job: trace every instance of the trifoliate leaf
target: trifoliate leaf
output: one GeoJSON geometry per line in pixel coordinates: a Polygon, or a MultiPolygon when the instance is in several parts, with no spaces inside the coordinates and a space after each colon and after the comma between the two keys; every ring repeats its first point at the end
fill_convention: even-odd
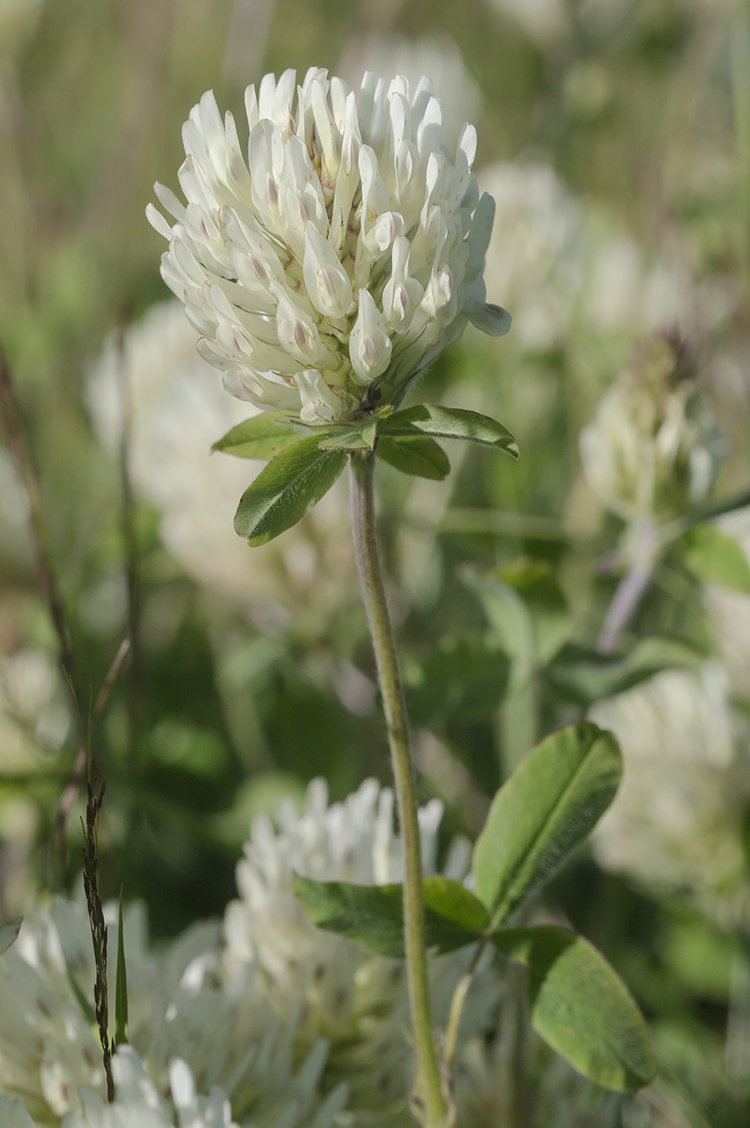
{"type": "Polygon", "coordinates": [[[484,828],[475,846],[472,865],[477,895],[490,912],[494,926],[501,923],[557,870],[569,854],[584,840],[613,799],[621,778],[621,757],[615,737],[590,722],[556,731],[530,752],[495,796],[484,828]]]}
{"type": "Polygon", "coordinates": [[[298,441],[303,433],[299,427],[295,427],[282,413],[261,413],[246,420],[232,428],[225,436],[212,445],[212,450],[224,452],[243,458],[263,460],[272,458],[285,448],[298,441]]]}
{"type": "Polygon", "coordinates": [[[501,930],[492,936],[497,950],[528,967],[528,993],[533,1027],[544,1040],[579,1072],[604,1088],[625,1093],[636,1092],[652,1080],[655,1073],[655,1060],[648,1028],[636,1004],[624,984],[601,954],[585,939],[563,929],[543,927],[501,930]]]}
{"type": "MultiPolygon", "coordinates": [[[[403,889],[401,885],[363,886],[338,882],[318,882],[294,873],[292,888],[313,922],[319,927],[347,937],[382,955],[397,958],[404,957],[403,914],[403,889]]],[[[489,924],[489,914],[480,901],[460,883],[440,876],[423,879],[425,910],[426,945],[443,953],[453,951],[477,940],[489,924]]]]}
{"type": "Polygon", "coordinates": [[[318,445],[325,450],[374,450],[376,438],[377,416],[373,414],[360,421],[357,426],[338,434],[330,434],[318,445]]]}
{"type": "Polygon", "coordinates": [[[294,525],[325,495],[343,471],[347,458],[346,451],[320,451],[318,436],[311,436],[288,447],[272,459],[246,491],[241,500],[235,518],[235,528],[239,535],[247,538],[251,546],[264,544],[294,525]]]}
{"type": "Polygon", "coordinates": [[[446,439],[462,439],[503,450],[515,457],[519,454],[518,446],[512,434],[499,422],[474,411],[428,404],[421,404],[393,413],[379,425],[379,434],[391,437],[412,435],[419,432],[446,439]]]}
{"type": "Polygon", "coordinates": [[[446,454],[436,442],[426,436],[414,433],[410,436],[399,438],[384,436],[379,437],[376,449],[376,454],[394,468],[405,474],[436,480],[443,480],[450,471],[450,463],[446,454]]]}

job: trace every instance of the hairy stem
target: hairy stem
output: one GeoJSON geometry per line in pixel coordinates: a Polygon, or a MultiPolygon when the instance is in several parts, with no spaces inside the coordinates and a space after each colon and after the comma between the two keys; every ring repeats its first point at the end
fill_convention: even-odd
{"type": "Polygon", "coordinates": [[[350,477],[354,546],[382,694],[394,775],[404,861],[404,919],[406,962],[416,1064],[416,1081],[413,1108],[427,1128],[443,1128],[447,1114],[432,1028],[426,953],[420,841],[415,773],[410,750],[408,723],[394,640],[380,568],[376,537],[373,486],[374,454],[359,451],[350,458],[350,477]]]}

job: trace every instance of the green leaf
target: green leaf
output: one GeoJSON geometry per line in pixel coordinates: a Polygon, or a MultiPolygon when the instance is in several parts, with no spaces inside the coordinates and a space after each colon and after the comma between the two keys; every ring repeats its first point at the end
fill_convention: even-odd
{"type": "Polygon", "coordinates": [[[415,433],[403,438],[379,437],[376,449],[376,454],[396,469],[406,474],[436,480],[443,480],[450,471],[450,463],[446,454],[433,439],[415,433]]]}
{"type": "Polygon", "coordinates": [[[253,546],[266,543],[298,522],[328,491],[343,471],[347,457],[345,451],[320,451],[318,435],[301,440],[281,451],[261,472],[242,497],[235,518],[235,530],[253,546]]]}
{"type": "Polygon", "coordinates": [[[515,457],[519,454],[517,443],[511,433],[499,422],[474,411],[428,404],[420,404],[394,413],[384,420],[379,428],[380,434],[390,436],[406,436],[421,432],[438,438],[466,440],[503,450],[515,457]]]}
{"type": "Polygon", "coordinates": [[[626,655],[603,655],[592,649],[572,643],[565,644],[544,671],[545,681],[563,700],[587,707],[595,702],[622,693],[665,669],[671,668],[692,669],[700,662],[701,656],[685,642],[664,637],[652,636],[638,641],[626,655]]]}
{"type": "Polygon", "coordinates": [[[687,567],[704,583],[720,585],[750,595],[750,567],[738,542],[733,538],[722,533],[710,525],[699,525],[686,538],[684,557],[687,567]]]}
{"type": "Polygon", "coordinates": [[[494,798],[485,826],[475,846],[472,865],[477,895],[491,912],[493,926],[503,921],[556,871],[570,853],[584,840],[613,799],[621,778],[621,756],[614,736],[591,723],[583,723],[553,733],[528,754],[494,798]]]}
{"type": "Polygon", "coordinates": [[[536,659],[540,663],[545,663],[554,655],[570,634],[570,615],[567,601],[557,580],[547,562],[523,557],[496,572],[500,582],[506,584],[522,599],[530,614],[536,659]]]}
{"type": "Polygon", "coordinates": [[[338,434],[330,434],[319,444],[321,449],[328,450],[359,450],[366,449],[372,451],[375,446],[378,416],[372,413],[360,422],[356,426],[338,434]]]}
{"type": "Polygon", "coordinates": [[[528,988],[532,1025],[541,1037],[583,1075],[603,1087],[617,1092],[634,1093],[653,1080],[656,1066],[648,1028],[636,1004],[624,984],[601,954],[584,938],[555,927],[536,927],[525,929],[502,930],[493,936],[493,941],[500,952],[529,968],[528,988]]]}
{"type": "Polygon", "coordinates": [[[121,887],[119,900],[118,919],[118,937],[115,1006],[115,1045],[119,1047],[128,1043],[129,1034],[128,1029],[128,999],[127,976],[124,942],[122,891],[121,887]]]}
{"type": "MultiPolygon", "coordinates": [[[[365,886],[336,882],[318,882],[293,873],[293,889],[313,922],[319,927],[347,937],[380,954],[395,958],[404,958],[403,920],[403,890],[400,884],[365,886]]],[[[424,878],[426,945],[442,953],[449,952],[476,941],[489,924],[489,914],[479,900],[460,883],[440,876],[424,878]]]]}
{"type": "Polygon", "coordinates": [[[282,450],[299,440],[302,432],[281,413],[261,413],[238,424],[212,446],[212,451],[220,451],[244,458],[264,460],[272,458],[282,450]]]}
{"type": "Polygon", "coordinates": [[[474,721],[489,717],[503,699],[507,687],[510,667],[509,659],[502,649],[489,643],[481,635],[455,640],[430,655],[418,669],[412,672],[407,680],[406,694],[409,717],[413,725],[423,728],[436,724],[450,717],[459,721],[474,721]]]}
{"type": "Polygon", "coordinates": [[[22,918],[18,918],[0,927],[0,956],[9,949],[18,937],[22,923],[22,918]]]}

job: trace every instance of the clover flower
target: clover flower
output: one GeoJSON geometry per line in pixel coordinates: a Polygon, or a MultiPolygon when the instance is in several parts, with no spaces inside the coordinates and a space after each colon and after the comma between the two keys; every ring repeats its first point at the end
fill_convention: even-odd
{"type": "MultiPolygon", "coordinates": [[[[338,880],[370,885],[402,880],[401,840],[394,828],[394,794],[370,779],[342,802],[329,804],[325,780],[317,779],[310,784],[303,813],[298,814],[289,800],[278,805],[276,830],[268,817],[257,817],[236,873],[240,899],[229,904],[225,917],[225,972],[229,986],[243,970],[255,965],[267,979],[270,998],[281,1014],[301,1004],[304,1010],[297,1037],[302,1052],[321,1035],[331,1044],[326,1076],[329,1084],[345,1080],[351,1088],[350,1111],[370,1126],[378,1114],[388,1128],[411,1123],[404,1099],[409,1090],[410,1059],[402,1031],[409,1018],[403,962],[371,954],[352,941],[314,927],[292,890],[292,871],[317,880],[338,880]]],[[[473,983],[462,1020],[461,1043],[485,1028],[499,1001],[499,985],[493,973],[483,966],[473,983]]],[[[472,957],[471,949],[430,960],[431,993],[435,1015],[446,1018],[455,985],[472,957]]],[[[436,873],[438,833],[443,807],[433,799],[419,811],[424,872],[436,873]]],[[[469,865],[470,847],[460,838],[452,845],[444,869],[445,875],[462,880],[469,865]]]]}
{"type": "Polygon", "coordinates": [[[674,332],[656,332],[642,343],[632,366],[625,370],[601,401],[594,419],[580,434],[580,449],[585,479],[604,506],[630,523],[670,520],[705,498],[712,486],[721,460],[720,440],[707,403],[697,389],[695,368],[683,340],[674,332]]]}
{"type": "Polygon", "coordinates": [[[597,859],[608,870],[624,872],[657,887],[690,888],[714,907],[723,896],[731,899],[740,887],[744,866],[740,809],[748,784],[734,745],[727,673],[717,661],[705,662],[697,673],[667,669],[645,683],[593,707],[590,718],[613,732],[620,743],[625,765],[623,783],[613,803],[594,831],[593,840],[597,859]]]}
{"type": "Polygon", "coordinates": [[[377,405],[400,401],[410,381],[451,341],[459,338],[469,320],[494,336],[507,332],[511,320],[503,309],[486,304],[482,270],[495,210],[491,196],[480,197],[472,170],[477,132],[468,124],[461,132],[454,157],[441,144],[442,112],[428,79],[421,79],[411,97],[407,80],[398,76],[389,85],[367,72],[358,96],[341,80],[312,67],[299,88],[292,69],[247,88],[245,99],[249,136],[246,165],[233,115],[226,113],[223,123],[212,92],[205,93],[182,129],[187,158],[178,172],[187,207],[167,187],[156,185],[157,196],[174,223],[149,205],[148,219],[170,244],[162,259],[162,274],[200,335],[198,351],[224,374],[225,386],[233,395],[311,426],[330,424],[377,405]]]}
{"type": "MultiPolygon", "coordinates": [[[[342,1084],[321,1096],[320,1084],[329,1048],[318,1038],[301,1057],[295,1054],[296,1025],[293,1010],[284,1017],[274,1013],[249,972],[225,991],[218,978],[220,929],[213,921],[193,926],[157,955],[150,949],[144,907],[137,903],[126,910],[124,930],[127,960],[130,1040],[157,1091],[167,1093],[177,1060],[182,1060],[204,1093],[220,1087],[232,1103],[235,1117],[273,1126],[279,1122],[295,1128],[309,1117],[320,1128],[330,1128],[347,1100],[347,1086],[342,1084]]],[[[57,897],[27,917],[18,940],[0,962],[0,1093],[21,1099],[37,1125],[60,1125],[60,1118],[74,1113],[85,1118],[70,1121],[77,1128],[105,1094],[101,1050],[90,1018],[94,973],[90,931],[82,896],[74,900],[57,897]]],[[[104,907],[110,930],[110,951],[116,951],[116,905],[104,907]]],[[[116,979],[116,965],[110,969],[112,982],[116,979]]]]}
{"type": "MultiPolygon", "coordinates": [[[[104,1103],[98,1095],[92,1092],[82,1093],[82,1111],[68,1114],[63,1121],[63,1128],[174,1128],[175,1121],[171,1109],[161,1097],[149,1074],[132,1047],[125,1045],[119,1049],[113,1060],[113,1070],[116,1086],[116,1101],[111,1105],[104,1103]]],[[[220,1088],[214,1088],[208,1097],[198,1096],[191,1071],[184,1061],[175,1058],[169,1069],[169,1087],[176,1111],[178,1128],[238,1128],[232,1119],[230,1103],[220,1088]]]]}
{"type": "Polygon", "coordinates": [[[196,581],[247,609],[262,625],[285,623],[290,613],[325,613],[341,605],[344,593],[357,591],[348,522],[348,496],[345,488],[335,488],[317,508],[280,543],[263,546],[251,554],[232,528],[236,499],[264,466],[260,460],[224,457],[210,452],[216,438],[252,414],[249,407],[224,393],[211,367],[196,353],[194,329],[186,321],[180,302],[172,300],[151,307],[142,320],[128,327],[121,342],[111,338],[90,371],[86,396],[97,434],[107,451],[117,456],[123,425],[123,376],[129,401],[129,465],[134,490],[161,514],[160,540],[196,581]]]}

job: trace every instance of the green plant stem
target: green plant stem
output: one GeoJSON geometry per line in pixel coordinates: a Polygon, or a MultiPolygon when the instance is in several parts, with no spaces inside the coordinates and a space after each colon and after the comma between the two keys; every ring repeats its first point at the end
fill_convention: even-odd
{"type": "Polygon", "coordinates": [[[350,477],[354,547],[376,661],[388,733],[395,783],[404,862],[404,919],[406,962],[416,1064],[416,1097],[425,1103],[423,1122],[427,1128],[441,1128],[446,1123],[447,1113],[432,1027],[426,953],[420,840],[415,773],[410,750],[408,723],[393,634],[380,567],[376,537],[373,486],[374,455],[370,452],[358,452],[350,458],[350,477]]]}
{"type": "Polygon", "coordinates": [[[451,1004],[445,1038],[443,1058],[446,1069],[450,1069],[456,1049],[461,1016],[466,997],[475,971],[488,942],[489,937],[485,936],[479,942],[467,970],[458,981],[454,993],[451,1004]]]}

